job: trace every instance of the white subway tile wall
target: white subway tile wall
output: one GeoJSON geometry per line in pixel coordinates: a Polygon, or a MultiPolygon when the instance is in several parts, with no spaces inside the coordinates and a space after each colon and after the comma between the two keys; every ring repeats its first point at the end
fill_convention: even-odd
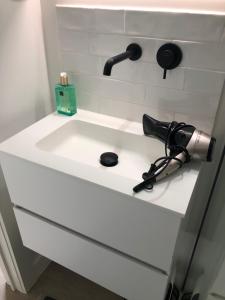
{"type": "Polygon", "coordinates": [[[209,15],[205,15],[185,13],[176,13],[150,12],[126,11],[125,32],[129,34],[145,36],[159,38],[174,39],[194,41],[218,41],[221,37],[224,27],[224,16],[209,15]]]}
{"type": "Polygon", "coordinates": [[[147,113],[156,118],[169,121],[174,120],[189,122],[208,132],[211,132],[225,76],[225,16],[219,15],[208,15],[177,13],[112,10],[88,8],[66,7],[57,7],[57,27],[62,64],[60,68],[71,74],[71,78],[76,86],[79,107],[85,109],[141,122],[143,113],[147,113]],[[166,81],[162,79],[163,72],[156,62],[156,54],[159,47],[166,42],[173,42],[179,45],[183,52],[183,59],[181,65],[176,69],[168,72],[166,81]],[[143,49],[143,54],[140,60],[134,62],[128,60],[114,66],[111,77],[103,77],[103,67],[108,58],[124,51],[128,45],[133,42],[140,44],[143,49]]]}

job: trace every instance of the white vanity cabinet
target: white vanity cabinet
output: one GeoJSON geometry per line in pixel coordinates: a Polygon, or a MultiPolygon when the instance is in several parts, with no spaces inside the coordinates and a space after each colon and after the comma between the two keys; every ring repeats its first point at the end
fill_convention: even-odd
{"type": "Polygon", "coordinates": [[[131,197],[107,189],[74,177],[13,157],[8,156],[3,163],[3,167],[12,201],[16,205],[74,231],[124,253],[139,260],[164,271],[165,273],[169,273],[175,244],[180,222],[180,217],[169,213],[152,205],[148,205],[143,201],[137,201],[131,197]],[[6,162],[8,167],[4,168],[6,162]]]}
{"type": "Polygon", "coordinates": [[[3,167],[11,198],[15,206],[14,210],[24,245],[50,259],[57,262],[130,300],[144,300],[153,299],[164,300],[168,282],[168,277],[180,221],[178,216],[169,214],[162,210],[149,206],[144,202],[140,202],[140,206],[135,204],[132,198],[105,189],[101,189],[97,186],[52,170],[17,158],[4,155],[3,167]]]}
{"type": "Polygon", "coordinates": [[[130,300],[163,300],[167,286],[168,277],[161,272],[127,256],[72,232],[72,231],[61,227],[16,208],[15,210],[16,218],[18,222],[24,245],[74,271],[114,292],[130,300]]]}
{"type": "MultiPolygon", "coordinates": [[[[144,191],[136,195],[132,194],[132,187],[138,182],[132,178],[119,175],[100,167],[98,162],[93,166],[88,166],[85,162],[82,164],[68,158],[58,156],[54,153],[45,151],[36,146],[43,135],[56,130],[66,123],[68,119],[50,115],[4,143],[0,147],[0,159],[24,245],[107,288],[129,300],[164,300],[169,282],[170,270],[176,241],[182,219],[193,189],[198,173],[197,169],[188,169],[176,177],[170,177],[175,182],[162,182],[151,192],[144,191]],[[187,192],[180,198],[180,192],[183,187],[187,192]],[[43,134],[43,128],[49,132],[43,134]]],[[[108,125],[121,128],[120,120],[117,125],[115,118],[105,117],[108,125]]],[[[92,116],[94,123],[99,117],[104,126],[103,118],[94,113],[83,113],[83,118],[88,114],[89,120],[92,116]]],[[[126,155],[133,149],[128,135],[129,150],[126,155]]],[[[139,134],[136,126],[132,138],[137,134],[137,141],[139,134]]],[[[82,118],[82,112],[73,118],[82,118]]],[[[57,142],[62,139],[57,135],[57,142]]],[[[74,139],[70,139],[73,147],[74,139]]],[[[151,150],[154,152],[154,142],[151,150]]],[[[73,129],[70,134],[74,134],[73,129]]]]}
{"type": "Polygon", "coordinates": [[[225,260],[224,260],[219,271],[213,284],[209,292],[209,297],[208,295],[207,300],[214,300],[219,298],[220,299],[224,299],[225,297],[225,287],[224,283],[225,273],[225,260]]]}

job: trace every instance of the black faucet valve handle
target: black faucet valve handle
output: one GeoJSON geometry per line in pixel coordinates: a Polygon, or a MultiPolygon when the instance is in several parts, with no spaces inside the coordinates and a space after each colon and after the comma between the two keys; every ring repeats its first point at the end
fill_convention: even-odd
{"type": "Polygon", "coordinates": [[[166,79],[167,71],[167,69],[165,67],[163,74],[163,79],[166,79]]]}
{"type": "Polygon", "coordinates": [[[167,43],[162,46],[159,49],[157,53],[157,60],[158,64],[162,67],[164,71],[163,74],[163,79],[166,79],[166,76],[167,70],[171,70],[177,67],[180,63],[182,59],[182,52],[180,48],[175,44],[171,43],[167,43]]]}

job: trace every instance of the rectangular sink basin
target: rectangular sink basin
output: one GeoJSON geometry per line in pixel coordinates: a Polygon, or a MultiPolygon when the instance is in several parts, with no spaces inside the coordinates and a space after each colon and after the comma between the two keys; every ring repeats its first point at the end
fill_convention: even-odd
{"type": "Polygon", "coordinates": [[[53,154],[86,164],[101,169],[106,172],[110,172],[118,175],[141,180],[142,173],[149,170],[150,162],[152,162],[156,159],[157,155],[161,156],[163,148],[161,144],[156,140],[148,138],[144,136],[131,133],[78,120],[73,120],[64,125],[39,141],[36,145],[42,150],[47,151],[53,154]],[[119,160],[117,165],[112,167],[106,167],[100,164],[100,155],[105,152],[115,152],[118,156],[119,160]]]}

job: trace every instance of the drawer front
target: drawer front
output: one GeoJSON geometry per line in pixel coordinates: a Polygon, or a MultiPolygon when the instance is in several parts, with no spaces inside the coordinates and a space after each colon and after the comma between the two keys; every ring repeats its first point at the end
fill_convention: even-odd
{"type": "Polygon", "coordinates": [[[163,300],[166,292],[168,277],[160,272],[154,270],[136,261],[97,244],[87,239],[81,237],[68,230],[35,216],[20,209],[16,208],[14,210],[24,245],[46,257],[68,268],[97,283],[129,300],[163,300]]]}
{"type": "Polygon", "coordinates": [[[2,163],[5,176],[12,201],[17,205],[84,235],[129,255],[165,271],[169,274],[173,254],[177,235],[180,223],[180,216],[177,215],[144,201],[130,197],[77,178],[13,157],[6,156],[2,163]]]}

